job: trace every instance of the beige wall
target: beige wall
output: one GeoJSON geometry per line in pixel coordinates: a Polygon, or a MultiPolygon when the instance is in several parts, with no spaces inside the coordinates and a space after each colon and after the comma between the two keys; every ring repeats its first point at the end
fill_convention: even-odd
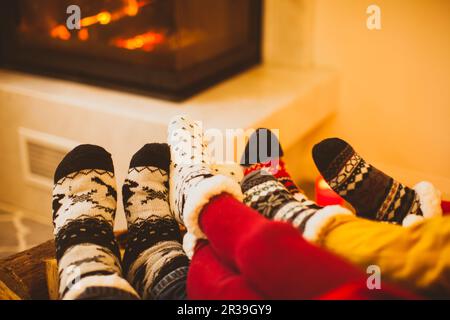
{"type": "MultiPolygon", "coordinates": [[[[378,0],[374,1],[356,0],[283,0],[293,7],[308,9],[310,17],[303,28],[313,30],[312,42],[302,52],[312,52],[312,56],[299,57],[316,65],[329,66],[338,70],[340,78],[340,108],[338,113],[320,134],[315,134],[304,144],[308,154],[313,143],[326,136],[335,135],[346,139],[369,160],[382,169],[411,184],[420,179],[431,179],[450,198],[450,0],[378,0]],[[366,26],[366,9],[371,4],[377,4],[381,9],[382,30],[369,31],[366,26]],[[308,22],[313,21],[312,29],[308,22]]],[[[302,160],[311,166],[312,161],[302,160]]],[[[284,21],[287,25],[295,21],[284,21]]],[[[295,156],[300,157],[300,149],[295,156]]]]}

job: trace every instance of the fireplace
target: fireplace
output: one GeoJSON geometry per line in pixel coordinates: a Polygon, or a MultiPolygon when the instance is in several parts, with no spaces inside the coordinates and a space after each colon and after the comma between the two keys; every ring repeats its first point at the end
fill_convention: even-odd
{"type": "Polygon", "coordinates": [[[173,100],[181,100],[199,91],[255,64],[260,61],[260,45],[262,6],[261,0],[61,0],[15,0],[0,2],[0,63],[4,67],[116,88],[135,91],[173,100]],[[81,13],[77,28],[73,29],[66,23],[72,16],[67,11],[70,5],[77,5],[81,13]]]}

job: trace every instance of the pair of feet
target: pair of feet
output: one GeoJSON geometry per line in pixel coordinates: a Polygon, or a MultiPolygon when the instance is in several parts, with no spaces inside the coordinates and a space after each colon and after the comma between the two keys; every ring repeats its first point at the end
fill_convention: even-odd
{"type": "MultiPolygon", "coordinates": [[[[100,146],[82,145],[73,150],[62,160],[55,173],[53,196],[53,222],[60,281],[60,297],[67,299],[124,298],[176,298],[181,299],[185,297],[185,286],[189,261],[182,247],[182,242],[187,253],[192,255],[197,238],[206,238],[198,224],[199,214],[211,198],[223,193],[227,193],[242,201],[242,194],[239,184],[228,176],[212,174],[218,170],[209,163],[202,133],[198,124],[184,117],[177,117],[169,126],[169,144],[147,144],[133,156],[126,179],[122,187],[123,203],[128,225],[128,236],[122,263],[120,253],[113,232],[117,200],[116,183],[111,155],[100,146]],[[179,223],[185,226],[188,231],[183,242],[179,223]]],[[[227,172],[231,177],[239,172],[227,172]]]]}
{"type": "MultiPolygon", "coordinates": [[[[381,221],[409,226],[426,218],[442,215],[440,193],[429,182],[421,182],[411,189],[375,168],[358,155],[349,144],[338,138],[326,139],[314,146],[312,153],[314,161],[318,169],[333,190],[354,207],[357,216],[377,221],[381,221]]],[[[276,220],[289,222],[297,228],[301,230],[306,238],[315,241],[322,227],[336,215],[351,214],[349,211],[339,206],[331,206],[323,208],[308,199],[295,184],[290,177],[282,158],[283,152],[276,136],[267,129],[259,129],[249,138],[253,145],[253,150],[259,153],[258,162],[250,161],[250,154],[248,145],[241,162],[245,167],[244,173],[245,177],[241,184],[244,194],[244,202],[267,217],[276,220]],[[269,143],[278,147],[277,152],[267,152],[269,143]]]]}
{"type": "Polygon", "coordinates": [[[128,232],[123,262],[113,231],[117,200],[116,183],[111,155],[101,147],[92,145],[81,145],[68,153],[56,170],[53,197],[53,216],[55,240],[60,282],[59,287],[60,297],[64,299],[118,299],[139,298],[150,299],[185,298],[185,285],[189,261],[182,248],[182,235],[178,224],[173,217],[169,205],[169,173],[170,151],[167,144],[147,144],[134,155],[130,163],[127,177],[122,187],[123,201],[128,227],[128,232]]]}

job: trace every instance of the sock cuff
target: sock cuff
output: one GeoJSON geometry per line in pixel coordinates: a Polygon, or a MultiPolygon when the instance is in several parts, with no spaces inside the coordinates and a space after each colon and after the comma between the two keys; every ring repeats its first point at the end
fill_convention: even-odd
{"type": "Polygon", "coordinates": [[[151,166],[156,167],[169,172],[170,156],[170,149],[167,143],[151,143],[145,145],[138,151],[134,154],[130,162],[130,168],[139,167],[144,167],[151,166]]]}
{"type": "Polygon", "coordinates": [[[111,154],[101,147],[96,145],[84,144],[76,147],[65,156],[56,169],[54,177],[54,183],[56,183],[63,178],[71,173],[87,169],[93,169],[102,170],[114,173],[114,169],[111,154]]]}
{"type": "Polygon", "coordinates": [[[322,232],[326,230],[327,226],[330,225],[337,216],[348,215],[354,215],[351,211],[341,206],[337,205],[331,205],[318,210],[307,222],[303,233],[303,237],[307,240],[314,243],[318,241],[321,237],[322,232]]]}
{"type": "Polygon", "coordinates": [[[206,238],[206,236],[200,228],[199,218],[203,208],[209,203],[212,198],[221,194],[226,193],[237,199],[238,201],[242,202],[243,197],[241,189],[238,183],[228,177],[219,175],[202,180],[200,183],[190,190],[190,193],[186,200],[184,208],[183,217],[184,223],[187,229],[197,238],[206,238]]]}

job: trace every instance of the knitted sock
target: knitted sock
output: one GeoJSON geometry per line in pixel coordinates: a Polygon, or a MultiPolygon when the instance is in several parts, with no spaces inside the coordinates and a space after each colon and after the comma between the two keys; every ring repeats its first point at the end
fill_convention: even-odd
{"type": "Polygon", "coordinates": [[[263,128],[259,128],[251,135],[241,159],[241,165],[244,166],[244,176],[263,168],[278,179],[292,194],[302,192],[295,183],[287,171],[286,166],[282,158],[283,156],[283,150],[277,136],[268,129],[263,128]]]}
{"type": "Polygon", "coordinates": [[[244,194],[244,203],[271,220],[280,221],[289,223],[299,230],[305,238],[311,241],[316,241],[319,237],[321,232],[325,227],[335,216],[351,214],[351,212],[344,208],[339,206],[320,207],[314,202],[310,200],[302,193],[297,193],[295,196],[288,191],[286,187],[273,176],[261,169],[253,172],[245,176],[241,184],[242,190],[244,194]]]}
{"type": "Polygon", "coordinates": [[[91,145],[80,145],[66,155],[56,170],[54,178],[55,183],[53,193],[53,219],[55,240],[59,274],[59,293],[61,299],[138,299],[137,294],[127,281],[122,278],[122,273],[119,249],[113,233],[113,223],[116,210],[116,200],[117,196],[113,164],[110,154],[100,147],[91,145]]]}
{"type": "Polygon", "coordinates": [[[421,182],[412,189],[398,182],[366,162],[354,150],[347,142],[337,138],[333,138],[324,140],[313,147],[313,157],[318,169],[331,188],[354,207],[358,216],[373,220],[385,221],[406,226],[430,217],[443,214],[440,205],[440,193],[429,182],[421,182]]]}
{"type": "Polygon", "coordinates": [[[214,175],[209,158],[207,154],[202,131],[199,123],[191,120],[186,116],[177,116],[170,124],[168,130],[168,138],[171,154],[170,179],[170,190],[169,195],[171,207],[174,216],[178,221],[186,226],[188,232],[184,239],[183,244],[186,253],[191,257],[196,243],[196,239],[201,238],[206,239],[198,224],[198,218],[202,209],[209,201],[213,197],[222,193],[228,193],[238,199],[242,199],[242,193],[239,184],[230,177],[222,175],[214,175]]]}
{"type": "Polygon", "coordinates": [[[168,200],[168,174],[170,158],[170,152],[168,144],[146,144],[132,158],[127,178],[123,186],[123,201],[128,224],[128,238],[124,258],[124,268],[127,278],[143,299],[186,299],[186,281],[189,261],[182,248],[181,241],[181,234],[178,224],[171,215],[168,200]]]}

